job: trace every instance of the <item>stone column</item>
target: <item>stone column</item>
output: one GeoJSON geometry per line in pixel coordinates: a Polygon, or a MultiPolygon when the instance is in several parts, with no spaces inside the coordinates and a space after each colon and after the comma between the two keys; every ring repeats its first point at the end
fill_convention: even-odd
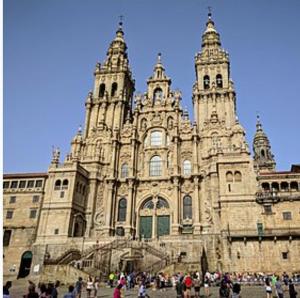
{"type": "Polygon", "coordinates": [[[86,218],[86,224],[85,237],[90,237],[91,233],[91,229],[93,228],[93,220],[95,209],[95,203],[97,196],[97,180],[95,179],[91,179],[90,182],[89,189],[90,189],[89,193],[88,204],[86,210],[87,217],[86,218]]]}
{"type": "Polygon", "coordinates": [[[89,134],[90,122],[91,109],[91,105],[90,103],[86,103],[86,112],[84,132],[84,139],[87,138],[89,134]]]}
{"type": "Polygon", "coordinates": [[[195,174],[198,172],[198,161],[197,140],[198,139],[197,134],[196,126],[194,124],[193,129],[193,166],[192,173],[195,174]]]}
{"type": "Polygon", "coordinates": [[[178,136],[175,136],[174,139],[174,158],[173,162],[174,168],[174,174],[177,175],[178,175],[178,136]]]}
{"type": "Polygon", "coordinates": [[[174,202],[175,202],[173,206],[174,206],[173,220],[172,227],[172,232],[171,230],[172,235],[178,235],[179,233],[179,225],[180,227],[179,220],[180,216],[179,213],[180,205],[179,186],[179,177],[174,177],[173,184],[174,184],[175,198],[174,202]]]}
{"type": "Polygon", "coordinates": [[[134,208],[133,205],[133,191],[134,183],[133,179],[129,179],[128,182],[129,191],[128,192],[128,198],[127,202],[126,215],[125,230],[125,235],[131,235],[132,227],[132,216],[133,212],[132,208],[134,208]]]}
{"type": "Polygon", "coordinates": [[[156,207],[158,199],[158,196],[155,196],[153,199],[154,207],[153,212],[152,231],[152,239],[157,239],[157,216],[156,207]]]}
{"type": "Polygon", "coordinates": [[[193,218],[194,234],[200,234],[201,227],[200,222],[200,213],[199,194],[199,178],[198,176],[194,176],[193,178],[194,182],[194,198],[192,206],[193,210],[193,218]]]}
{"type": "Polygon", "coordinates": [[[106,236],[110,236],[111,231],[112,227],[113,210],[113,206],[114,186],[114,181],[111,179],[110,179],[106,182],[108,182],[107,189],[106,207],[105,210],[105,226],[103,229],[106,235],[106,236]]]}

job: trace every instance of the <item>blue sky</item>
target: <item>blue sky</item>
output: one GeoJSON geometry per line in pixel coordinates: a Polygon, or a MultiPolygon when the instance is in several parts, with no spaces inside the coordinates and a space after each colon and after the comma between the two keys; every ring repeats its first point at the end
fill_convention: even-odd
{"type": "Polygon", "coordinates": [[[300,1],[260,0],[245,1],[167,0],[162,1],[130,0],[86,1],[70,0],[4,0],[3,54],[4,80],[3,112],[4,116],[4,173],[19,172],[36,172],[47,171],[51,158],[52,145],[60,147],[63,157],[69,152],[71,140],[76,132],[79,125],[84,123],[84,105],[85,97],[93,85],[93,73],[96,62],[103,62],[107,49],[115,34],[119,15],[124,15],[124,28],[130,63],[136,82],[136,90],[144,92],[146,88],[146,80],[151,75],[158,51],[162,53],[162,59],[167,74],[172,80],[172,89],[180,89],[183,94],[182,106],[187,106],[192,116],[192,86],[195,80],[194,55],[200,50],[202,33],[207,19],[207,7],[211,6],[216,27],[221,36],[222,46],[230,53],[231,67],[231,76],[235,84],[237,95],[237,110],[240,121],[246,130],[247,139],[251,148],[255,130],[256,112],[259,111],[265,131],[270,139],[278,170],[289,170],[291,163],[299,163],[300,143],[299,131],[300,91],[299,60],[300,46],[299,32],[300,26],[300,1]]]}

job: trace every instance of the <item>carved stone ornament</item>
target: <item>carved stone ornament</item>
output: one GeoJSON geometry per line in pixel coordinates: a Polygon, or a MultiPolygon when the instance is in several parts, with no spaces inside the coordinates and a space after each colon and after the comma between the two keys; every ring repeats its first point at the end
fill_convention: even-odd
{"type": "Polygon", "coordinates": [[[162,120],[160,114],[156,113],[152,119],[151,123],[152,123],[153,126],[160,126],[162,124],[162,120]]]}
{"type": "Polygon", "coordinates": [[[151,193],[153,196],[157,196],[160,192],[160,187],[158,183],[153,183],[151,186],[151,193]]]}
{"type": "Polygon", "coordinates": [[[98,188],[96,205],[97,205],[96,210],[97,210],[94,217],[94,221],[95,225],[102,226],[105,224],[105,218],[103,202],[103,186],[98,188]]]}
{"type": "Polygon", "coordinates": [[[126,184],[122,184],[119,189],[120,196],[121,195],[127,195],[128,191],[128,188],[126,184]]]}
{"type": "Polygon", "coordinates": [[[180,132],[183,134],[191,134],[192,132],[192,127],[190,121],[186,121],[181,123],[180,132]]]}
{"type": "Polygon", "coordinates": [[[131,126],[130,124],[126,124],[124,128],[122,130],[121,136],[127,138],[129,138],[130,137],[132,133],[131,126]]]}
{"type": "Polygon", "coordinates": [[[194,186],[193,183],[192,183],[189,181],[185,181],[183,185],[182,186],[182,190],[186,193],[192,193],[193,191],[194,186]]]}
{"type": "Polygon", "coordinates": [[[102,211],[95,213],[94,219],[94,223],[97,225],[102,226],[105,224],[104,211],[103,209],[102,211]]]}

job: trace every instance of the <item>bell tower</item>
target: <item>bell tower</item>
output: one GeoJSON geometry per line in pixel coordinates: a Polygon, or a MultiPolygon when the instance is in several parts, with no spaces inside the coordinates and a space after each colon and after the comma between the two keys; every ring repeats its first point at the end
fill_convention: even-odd
{"type": "Polygon", "coordinates": [[[196,54],[195,61],[196,81],[193,88],[193,94],[194,116],[200,130],[202,130],[211,119],[216,116],[228,129],[235,125],[236,116],[235,118],[236,103],[235,94],[233,83],[230,79],[230,68],[229,55],[221,46],[220,36],[216,29],[210,13],[209,12],[205,30],[202,36],[202,48],[200,52],[196,54]]]}
{"type": "Polygon", "coordinates": [[[257,116],[256,131],[253,142],[254,161],[254,165],[260,169],[258,170],[265,171],[274,171],[275,169],[276,163],[274,159],[274,156],[271,151],[271,148],[269,140],[262,127],[262,125],[260,121],[259,116],[257,116]]]}
{"type": "Polygon", "coordinates": [[[109,47],[106,58],[103,64],[98,63],[96,64],[94,86],[93,92],[90,93],[86,101],[86,118],[85,137],[88,137],[93,130],[105,127],[111,130],[122,128],[127,114],[131,111],[134,89],[134,82],[130,68],[127,53],[127,46],[124,39],[124,34],[122,26],[122,22],[119,22],[119,27],[114,38],[109,47]]]}

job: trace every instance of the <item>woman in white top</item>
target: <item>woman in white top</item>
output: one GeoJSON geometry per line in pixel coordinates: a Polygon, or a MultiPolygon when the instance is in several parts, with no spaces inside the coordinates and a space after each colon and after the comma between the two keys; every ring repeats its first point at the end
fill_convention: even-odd
{"type": "Polygon", "coordinates": [[[94,289],[94,284],[91,276],[89,276],[86,287],[87,292],[87,296],[88,298],[92,298],[93,297],[92,293],[94,289]]]}

